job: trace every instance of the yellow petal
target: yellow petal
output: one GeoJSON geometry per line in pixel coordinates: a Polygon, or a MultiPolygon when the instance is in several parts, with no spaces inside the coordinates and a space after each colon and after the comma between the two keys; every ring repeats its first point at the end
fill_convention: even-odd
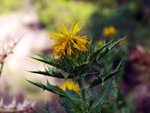
{"type": "Polygon", "coordinates": [[[83,44],[78,41],[77,42],[78,45],[82,51],[87,51],[87,49],[83,44]]]}
{"type": "Polygon", "coordinates": [[[72,40],[70,41],[73,43],[73,47],[79,50],[80,50],[80,47],[72,40]]]}
{"type": "Polygon", "coordinates": [[[69,35],[68,31],[65,25],[64,25],[62,22],[61,27],[65,34],[69,35]]]}
{"type": "Polygon", "coordinates": [[[56,29],[65,37],[68,36],[68,33],[65,32],[59,28],[56,29]]]}
{"type": "Polygon", "coordinates": [[[82,44],[86,45],[84,44],[87,44],[88,40],[87,42],[87,39],[83,39],[87,36],[82,36],[84,37],[76,37],[72,38],[76,41],[80,41],[82,44]]]}
{"type": "Polygon", "coordinates": [[[103,35],[105,36],[109,36],[109,34],[110,36],[109,29],[105,27],[103,31],[103,35]]]}
{"type": "Polygon", "coordinates": [[[81,29],[83,27],[78,24],[80,23],[77,23],[74,28],[73,30],[73,34],[75,34],[79,32],[81,29]]]}
{"type": "Polygon", "coordinates": [[[73,22],[71,27],[70,34],[73,35],[73,31],[75,26],[75,22],[73,22]]]}
{"type": "Polygon", "coordinates": [[[112,35],[116,34],[117,31],[116,30],[114,26],[110,26],[109,29],[110,34],[112,35]]]}
{"type": "Polygon", "coordinates": [[[60,40],[64,39],[64,35],[57,33],[50,33],[50,38],[53,39],[60,40]]]}
{"type": "Polygon", "coordinates": [[[71,55],[71,46],[70,42],[68,42],[67,53],[67,55],[71,55]]]}
{"type": "Polygon", "coordinates": [[[64,91],[66,90],[66,83],[64,83],[59,87],[64,91]]]}

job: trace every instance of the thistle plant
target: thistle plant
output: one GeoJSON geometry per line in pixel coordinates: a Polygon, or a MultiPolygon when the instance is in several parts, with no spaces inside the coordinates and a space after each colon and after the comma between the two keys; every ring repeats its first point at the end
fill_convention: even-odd
{"type": "Polygon", "coordinates": [[[103,36],[107,37],[108,36],[115,35],[117,32],[116,28],[114,26],[110,26],[108,27],[104,27],[103,32],[103,36]]]}
{"type": "Polygon", "coordinates": [[[113,70],[112,70],[111,66],[109,70],[105,70],[104,66],[98,67],[100,71],[96,73],[92,73],[92,68],[98,64],[102,65],[101,64],[101,61],[108,52],[109,52],[125,38],[115,41],[111,41],[96,50],[92,50],[90,43],[91,41],[86,37],[88,36],[81,36],[77,33],[81,30],[82,26],[78,23],[77,24],[73,23],[72,24],[71,28],[70,32],[69,32],[64,24],[60,25],[62,29],[58,28],[59,33],[50,33],[50,35],[51,39],[55,39],[57,41],[55,45],[53,47],[54,56],[52,57],[47,56],[40,54],[35,54],[41,58],[34,57],[30,57],[38,61],[42,62],[46,64],[45,69],[44,71],[30,71],[30,72],[43,75],[45,76],[54,77],[59,79],[63,79],[65,81],[63,85],[59,86],[55,85],[52,85],[48,80],[46,85],[41,83],[31,81],[27,80],[27,81],[36,86],[43,89],[48,91],[54,93],[59,96],[59,101],[61,104],[65,109],[67,113],[98,113],[100,112],[102,107],[106,104],[111,103],[112,99],[110,95],[112,88],[112,86],[113,76],[119,73],[120,69],[121,63],[113,70]],[[88,85],[84,83],[85,77],[90,74],[93,78],[88,85]],[[93,93],[91,89],[92,88],[98,85],[102,86],[101,87],[96,94],[94,91],[93,93]],[[54,66],[51,69],[50,66],[54,66]]]}

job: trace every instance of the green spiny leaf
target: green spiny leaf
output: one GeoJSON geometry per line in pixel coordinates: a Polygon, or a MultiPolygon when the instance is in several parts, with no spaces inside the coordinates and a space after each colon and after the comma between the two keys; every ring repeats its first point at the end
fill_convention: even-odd
{"type": "Polygon", "coordinates": [[[96,51],[92,53],[89,57],[89,62],[91,62],[91,66],[92,65],[96,63],[99,63],[99,60],[103,57],[112,49],[122,41],[127,37],[125,37],[117,41],[112,44],[110,43],[113,41],[111,41],[96,51]]]}
{"type": "Polygon", "coordinates": [[[35,53],[35,54],[43,59],[47,60],[52,61],[52,58],[44,55],[42,54],[35,53]]]}
{"type": "Polygon", "coordinates": [[[89,62],[90,62],[95,59],[98,54],[106,47],[113,41],[111,41],[96,51],[92,53],[89,57],[89,62]]]}
{"type": "Polygon", "coordinates": [[[90,99],[88,108],[88,112],[89,110],[90,112],[93,105],[95,98],[93,95],[90,99]]]}
{"type": "Polygon", "coordinates": [[[125,37],[117,41],[112,44],[109,45],[108,48],[110,50],[120,43],[121,41],[125,40],[127,36],[125,36],[125,37]]]}
{"type": "Polygon", "coordinates": [[[63,90],[58,87],[59,86],[55,86],[51,85],[47,80],[47,85],[44,85],[40,83],[38,83],[31,81],[27,80],[28,82],[34,85],[43,89],[44,90],[46,90],[59,95],[62,96],[64,96],[65,95],[63,90]]]}
{"type": "Polygon", "coordinates": [[[71,98],[69,97],[71,96],[65,95],[65,97],[70,104],[72,108],[72,110],[75,110],[72,112],[79,113],[83,113],[82,109],[81,109],[77,103],[71,98]]]}
{"type": "Polygon", "coordinates": [[[63,54],[62,54],[65,59],[67,64],[71,66],[71,70],[75,68],[75,64],[73,64],[72,60],[67,56],[63,54]]]}
{"type": "Polygon", "coordinates": [[[72,90],[69,90],[67,86],[65,92],[72,100],[74,100],[75,103],[79,105],[82,103],[81,96],[82,95],[80,95],[76,92],[72,90]]]}
{"type": "Polygon", "coordinates": [[[61,99],[64,101],[62,102],[60,102],[65,109],[67,113],[73,113],[71,105],[69,103],[66,98],[61,99]]]}
{"type": "Polygon", "coordinates": [[[73,72],[70,73],[74,73],[78,75],[84,74],[84,70],[85,72],[87,68],[90,72],[89,65],[89,63],[86,63],[75,67],[75,70],[74,68],[73,72]]]}
{"type": "Polygon", "coordinates": [[[109,52],[109,50],[106,46],[106,48],[100,55],[99,54],[98,61],[103,57],[109,52]]]}
{"type": "MultiPolygon", "coordinates": [[[[104,81],[105,81],[109,79],[113,76],[120,72],[119,67],[120,69],[121,63],[121,61],[119,64],[113,72],[107,75],[105,75],[104,81]]],[[[97,85],[102,83],[102,79],[99,77],[98,77],[94,79],[90,84],[89,88],[91,88],[97,85]]],[[[103,74],[102,76],[104,76],[103,74]]]]}
{"type": "Polygon", "coordinates": [[[41,59],[32,57],[31,58],[42,62],[46,64],[51,65],[62,70],[67,70],[65,66],[64,66],[59,63],[55,63],[54,61],[50,61],[43,59],[45,60],[41,59]]]}
{"type": "MultiPolygon", "coordinates": [[[[89,88],[91,88],[98,85],[102,83],[103,80],[102,79],[98,77],[99,78],[94,79],[90,84],[89,88]]],[[[116,71],[108,75],[107,76],[104,80],[105,81],[109,79],[121,71],[119,70],[117,71],[116,71]]]]}
{"type": "MultiPolygon", "coordinates": [[[[60,72],[54,71],[53,70],[51,74],[48,70],[46,71],[28,71],[32,73],[39,74],[43,75],[57,78],[66,79],[64,75],[60,72]]],[[[70,76],[69,76],[68,80],[70,78],[74,78],[70,76]]]]}
{"type": "Polygon", "coordinates": [[[100,90],[96,96],[95,97],[94,102],[91,109],[93,113],[95,113],[99,111],[100,111],[100,110],[104,103],[106,103],[109,99],[109,94],[111,90],[112,84],[112,79],[109,80],[104,83],[104,86],[103,84],[100,90]]]}

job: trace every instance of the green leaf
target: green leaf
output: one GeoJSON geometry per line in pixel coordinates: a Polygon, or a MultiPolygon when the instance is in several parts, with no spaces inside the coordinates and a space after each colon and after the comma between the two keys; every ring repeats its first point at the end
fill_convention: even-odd
{"type": "MultiPolygon", "coordinates": [[[[81,100],[81,95],[76,92],[72,90],[69,90],[67,86],[65,92],[65,98],[68,99],[63,101],[68,101],[72,109],[73,110],[69,110],[70,112],[74,111],[72,112],[79,113],[83,113],[81,108],[82,98],[81,100]]],[[[70,106],[65,104],[67,108],[70,106]]]]}
{"type": "Polygon", "coordinates": [[[112,79],[109,80],[104,83],[104,86],[103,84],[99,92],[98,93],[98,97],[97,95],[96,102],[100,103],[98,102],[103,102],[103,100],[105,100],[109,98],[109,93],[112,87],[112,79]]]}
{"type": "Polygon", "coordinates": [[[48,69],[45,68],[45,71],[29,71],[29,72],[43,75],[53,77],[63,79],[67,79],[65,78],[69,79],[73,78],[73,75],[69,74],[70,75],[66,76],[60,71],[61,72],[55,71],[53,70],[48,67],[48,69]]]}
{"type": "Polygon", "coordinates": [[[94,103],[95,97],[96,96],[92,96],[89,101],[88,110],[89,111],[91,111],[91,109],[94,103]]]}
{"type": "Polygon", "coordinates": [[[78,64],[82,65],[83,64],[88,63],[88,57],[89,53],[87,52],[81,52],[81,50],[78,54],[77,60],[78,64]]]}
{"type": "Polygon", "coordinates": [[[77,100],[81,99],[81,95],[76,92],[72,90],[69,90],[67,86],[65,92],[68,96],[69,96],[74,99],[79,99],[77,100]]]}
{"type": "Polygon", "coordinates": [[[65,59],[67,64],[70,65],[71,69],[71,70],[75,69],[75,66],[78,66],[77,62],[76,62],[72,59],[70,58],[72,57],[67,56],[63,54],[62,54],[65,59]]]}
{"type": "MultiPolygon", "coordinates": [[[[99,77],[97,77],[97,78],[93,80],[90,84],[89,88],[91,88],[98,85],[102,83],[104,81],[99,77]]],[[[105,81],[109,79],[121,71],[119,70],[117,71],[115,71],[108,75],[107,76],[104,80],[105,81]]]]}
{"type": "Polygon", "coordinates": [[[55,86],[51,85],[47,80],[47,84],[45,85],[44,85],[40,83],[34,82],[27,80],[28,82],[34,85],[43,89],[44,90],[46,90],[59,95],[62,96],[64,96],[65,95],[63,90],[58,87],[59,86],[55,86]]]}
{"type": "Polygon", "coordinates": [[[109,50],[106,46],[106,48],[98,57],[98,61],[97,62],[109,52],[109,50]]]}
{"type": "Polygon", "coordinates": [[[78,103],[74,103],[76,102],[71,98],[69,97],[71,96],[69,96],[61,89],[57,86],[55,86],[51,85],[47,80],[47,84],[46,85],[42,85],[44,84],[34,82],[27,80],[28,82],[43,89],[44,90],[46,90],[56,94],[60,96],[61,97],[65,97],[70,104],[73,109],[74,110],[76,110],[74,111],[78,113],[82,113],[82,112],[81,108],[76,104],[78,103]]]}
{"type": "Polygon", "coordinates": [[[94,60],[95,60],[96,56],[99,55],[100,52],[112,42],[111,40],[110,42],[109,42],[105,45],[96,51],[92,53],[89,57],[88,61],[90,62],[94,60]]]}
{"type": "Polygon", "coordinates": [[[64,106],[67,113],[83,113],[82,108],[81,110],[81,105],[82,101],[81,100],[81,96],[77,93],[72,90],[70,90],[67,88],[66,87],[65,94],[66,94],[65,98],[63,97],[61,97],[62,101],[61,104],[64,106]]]}
{"type": "Polygon", "coordinates": [[[57,60],[53,58],[39,54],[35,54],[42,58],[43,59],[32,57],[31,58],[42,62],[49,65],[54,66],[54,67],[65,71],[72,70],[72,67],[70,67],[70,63],[69,65],[67,59],[63,59],[57,60]],[[58,61],[58,62],[57,63],[57,61],[58,61]]]}
{"type": "Polygon", "coordinates": [[[61,103],[61,104],[65,109],[67,113],[73,113],[71,105],[69,103],[66,98],[61,99],[64,101],[59,103],[61,103]]]}
{"type": "Polygon", "coordinates": [[[112,44],[109,45],[108,48],[110,50],[120,43],[121,41],[125,40],[127,36],[125,36],[125,37],[117,41],[112,44]]]}
{"type": "Polygon", "coordinates": [[[92,65],[96,63],[99,63],[99,60],[103,57],[112,49],[122,41],[127,37],[125,37],[111,44],[112,41],[108,42],[108,43],[96,51],[92,53],[89,57],[88,61],[91,62],[91,66],[92,65]]]}
{"type": "Polygon", "coordinates": [[[67,86],[65,91],[66,95],[72,99],[76,105],[81,107],[82,105],[81,104],[82,102],[81,95],[76,92],[72,90],[69,90],[67,86]]]}
{"type": "Polygon", "coordinates": [[[105,77],[106,77],[110,74],[112,70],[112,66],[110,66],[107,71],[107,72],[104,73],[104,69],[101,71],[100,76],[101,78],[105,79],[105,77]]]}
{"type": "Polygon", "coordinates": [[[57,78],[65,79],[65,78],[61,72],[59,72],[55,71],[55,73],[53,70],[53,74],[48,73],[50,72],[40,71],[29,71],[29,72],[43,75],[57,78]]]}
{"type": "Polygon", "coordinates": [[[35,53],[35,54],[43,59],[50,61],[55,60],[51,58],[53,57],[49,57],[42,54],[35,53]]]}
{"type": "Polygon", "coordinates": [[[101,52],[95,57],[96,58],[91,61],[91,65],[98,63],[101,64],[100,61],[100,59],[104,57],[109,51],[109,49],[107,47],[103,49],[102,52],[101,52]]]}
{"type": "Polygon", "coordinates": [[[124,96],[120,91],[119,89],[117,92],[117,104],[118,102],[117,106],[119,109],[124,108],[128,105],[127,104],[125,100],[124,96]]]}
{"type": "Polygon", "coordinates": [[[55,63],[54,61],[50,61],[45,59],[41,59],[32,57],[30,58],[40,61],[44,63],[55,67],[62,70],[66,70],[68,69],[64,66],[63,66],[59,63],[55,63]]]}
{"type": "Polygon", "coordinates": [[[77,102],[73,100],[70,96],[66,95],[65,96],[65,97],[71,106],[74,113],[83,113],[82,109],[80,107],[77,102]]]}
{"type": "Polygon", "coordinates": [[[81,75],[86,73],[87,75],[87,69],[89,73],[90,69],[89,65],[91,64],[87,63],[86,63],[75,67],[75,69],[70,73],[74,73],[76,75],[81,75]]]}
{"type": "Polygon", "coordinates": [[[104,83],[104,86],[103,84],[99,92],[97,92],[99,93],[95,95],[97,96],[95,96],[93,104],[91,109],[92,113],[96,113],[99,112],[102,106],[109,101],[109,96],[112,86],[112,79],[109,80],[104,83]]]}
{"type": "MultiPolygon", "coordinates": [[[[104,81],[108,80],[109,79],[121,71],[119,69],[121,65],[121,61],[118,66],[116,68],[112,73],[105,75],[101,75],[104,76],[105,76],[104,81]]],[[[102,78],[100,78],[99,76],[93,80],[90,84],[89,88],[91,88],[102,83],[102,78]]]]}

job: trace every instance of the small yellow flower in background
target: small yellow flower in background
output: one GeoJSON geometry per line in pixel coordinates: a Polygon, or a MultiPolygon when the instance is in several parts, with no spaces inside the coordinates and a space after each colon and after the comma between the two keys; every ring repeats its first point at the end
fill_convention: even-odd
{"type": "Polygon", "coordinates": [[[103,33],[104,36],[109,36],[110,35],[109,30],[109,28],[105,27],[104,26],[103,33]]]}
{"type": "Polygon", "coordinates": [[[117,31],[114,26],[110,26],[109,28],[110,32],[111,35],[115,35],[117,32],[117,31]]]}
{"type": "Polygon", "coordinates": [[[69,32],[66,27],[62,22],[61,27],[63,29],[57,28],[60,33],[50,33],[51,40],[52,39],[53,39],[57,41],[55,45],[54,44],[53,49],[54,55],[59,55],[57,56],[61,57],[61,53],[64,53],[65,55],[69,55],[71,56],[73,52],[74,54],[73,48],[78,50],[84,52],[88,51],[87,46],[88,42],[87,38],[88,40],[87,36],[83,36],[81,37],[78,35],[77,34],[81,29],[83,27],[78,24],[80,23],[75,24],[75,22],[73,22],[71,28],[70,32],[69,32]]]}
{"type": "Polygon", "coordinates": [[[109,36],[114,35],[118,32],[117,31],[114,26],[109,26],[111,27],[104,27],[103,32],[104,37],[105,36],[109,36]]]}
{"type": "Polygon", "coordinates": [[[61,86],[60,84],[60,87],[64,92],[66,89],[67,86],[69,90],[72,90],[79,93],[78,90],[79,92],[79,88],[78,84],[77,84],[70,80],[65,81],[61,86]]]}

